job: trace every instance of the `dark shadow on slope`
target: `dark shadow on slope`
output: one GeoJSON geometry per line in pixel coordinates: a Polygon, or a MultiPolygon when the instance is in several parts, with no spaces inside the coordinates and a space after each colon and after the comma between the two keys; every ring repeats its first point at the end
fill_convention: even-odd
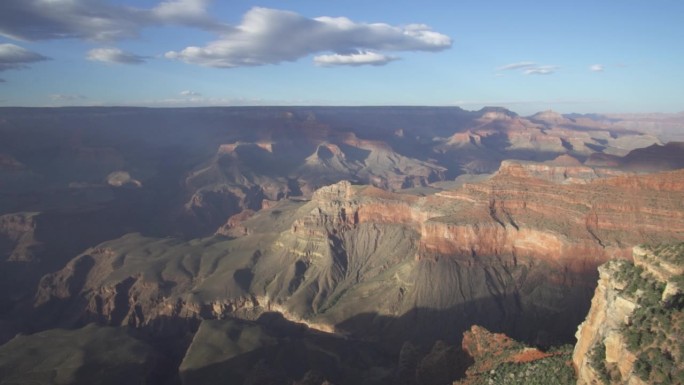
{"type": "Polygon", "coordinates": [[[328,333],[324,333],[309,329],[306,325],[288,321],[280,313],[265,313],[255,322],[236,320],[211,321],[211,334],[200,328],[194,342],[196,350],[191,349],[185,363],[186,367],[180,374],[184,384],[215,384],[217,379],[229,384],[289,384],[296,383],[307,384],[314,380],[326,380],[336,384],[393,384],[393,369],[397,358],[378,349],[373,343],[349,339],[328,333]],[[211,338],[213,342],[227,348],[220,355],[208,356],[202,349],[203,338],[211,338]],[[204,358],[209,363],[204,365],[204,358]],[[222,356],[223,360],[215,361],[222,356]]]}
{"type": "Polygon", "coordinates": [[[337,143],[338,147],[341,149],[344,154],[347,161],[350,162],[356,162],[363,163],[367,159],[371,152],[371,151],[352,146],[342,143],[337,143]]]}
{"type": "Polygon", "coordinates": [[[577,307],[569,311],[559,313],[537,306],[525,305],[519,306],[517,297],[513,296],[502,299],[507,302],[502,312],[501,299],[490,298],[469,302],[443,310],[415,308],[402,315],[397,317],[368,313],[358,314],[336,325],[336,329],[343,333],[363,339],[378,342],[390,351],[397,351],[404,342],[408,341],[425,349],[440,340],[459,345],[464,332],[474,325],[480,325],[494,332],[504,333],[519,341],[531,345],[543,347],[574,342],[574,334],[578,326],[584,319],[589,309],[591,294],[584,301],[578,301],[577,307]]]}

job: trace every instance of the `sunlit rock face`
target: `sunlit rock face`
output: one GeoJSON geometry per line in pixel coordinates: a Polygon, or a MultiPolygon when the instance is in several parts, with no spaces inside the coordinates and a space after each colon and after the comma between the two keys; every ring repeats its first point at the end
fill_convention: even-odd
{"type": "Polygon", "coordinates": [[[684,274],[684,243],[633,247],[633,263],[624,261],[612,261],[599,267],[599,281],[586,319],[579,327],[576,334],[577,341],[572,358],[578,374],[578,384],[592,384],[601,383],[639,385],[659,382],[671,378],[676,384],[684,375],[684,358],[680,349],[675,349],[682,337],[682,329],[676,325],[682,317],[681,299],[683,291],[681,285],[684,274]]]}

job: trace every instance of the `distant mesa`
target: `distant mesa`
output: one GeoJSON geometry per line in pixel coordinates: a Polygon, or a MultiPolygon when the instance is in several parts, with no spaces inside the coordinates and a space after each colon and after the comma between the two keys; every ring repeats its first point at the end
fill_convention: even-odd
{"type": "Polygon", "coordinates": [[[539,112],[529,117],[530,120],[534,122],[539,122],[546,123],[554,125],[559,125],[565,123],[570,123],[571,121],[559,113],[552,110],[546,110],[548,111],[539,112]]]}
{"type": "Polygon", "coordinates": [[[665,170],[674,170],[684,168],[684,142],[671,142],[664,145],[654,144],[648,147],[633,150],[621,159],[620,166],[626,169],[634,171],[649,172],[665,170]]]}
{"type": "Polygon", "coordinates": [[[567,154],[563,154],[546,163],[556,166],[573,167],[579,167],[583,164],[576,158],[572,156],[567,154]]]}
{"type": "Polygon", "coordinates": [[[480,115],[480,119],[487,120],[509,120],[518,117],[518,114],[505,108],[501,107],[485,107],[478,111],[477,111],[480,115]]]}

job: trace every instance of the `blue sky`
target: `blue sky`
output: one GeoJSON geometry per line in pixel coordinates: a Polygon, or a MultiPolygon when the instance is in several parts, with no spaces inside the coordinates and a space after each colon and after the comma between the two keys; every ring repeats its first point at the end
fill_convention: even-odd
{"type": "Polygon", "coordinates": [[[275,1],[143,0],[1,0],[0,15],[0,106],[125,105],[156,106],[255,105],[455,105],[474,110],[486,105],[504,106],[522,114],[548,109],[564,112],[684,112],[684,2],[677,0],[634,1],[409,1],[305,0],[275,1]]]}

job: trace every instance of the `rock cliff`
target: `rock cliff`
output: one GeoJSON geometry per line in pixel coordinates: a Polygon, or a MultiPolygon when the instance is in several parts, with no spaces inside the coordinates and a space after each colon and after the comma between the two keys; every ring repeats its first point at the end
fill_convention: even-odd
{"type": "Polygon", "coordinates": [[[681,343],[684,338],[684,296],[681,283],[684,279],[684,243],[667,246],[634,248],[634,263],[626,261],[612,261],[599,268],[600,278],[587,318],[579,327],[576,335],[577,341],[572,357],[578,374],[578,384],[627,384],[631,385],[660,384],[684,384],[684,350],[681,343]]]}
{"type": "Polygon", "coordinates": [[[315,191],[310,201],[284,200],[267,209],[236,219],[219,236],[189,241],[151,238],[133,234],[100,245],[75,258],[63,270],[44,276],[33,304],[43,316],[33,319],[57,319],[67,326],[95,320],[113,325],[156,327],[163,318],[207,319],[236,317],[252,319],[267,310],[276,310],[323,330],[368,337],[380,336],[396,349],[407,339],[430,345],[438,339],[460,339],[461,333],[473,323],[500,328],[520,339],[540,343],[569,340],[587,305],[594,287],[596,266],[611,258],[629,258],[628,249],[646,239],[662,242],[684,239],[683,172],[647,175],[628,175],[577,183],[560,183],[539,177],[539,173],[555,173],[553,166],[533,167],[518,163],[506,163],[497,175],[483,182],[427,196],[392,193],[370,186],[356,186],[344,181],[315,191]],[[453,328],[441,331],[428,326],[436,322],[449,322],[453,328]]]}

